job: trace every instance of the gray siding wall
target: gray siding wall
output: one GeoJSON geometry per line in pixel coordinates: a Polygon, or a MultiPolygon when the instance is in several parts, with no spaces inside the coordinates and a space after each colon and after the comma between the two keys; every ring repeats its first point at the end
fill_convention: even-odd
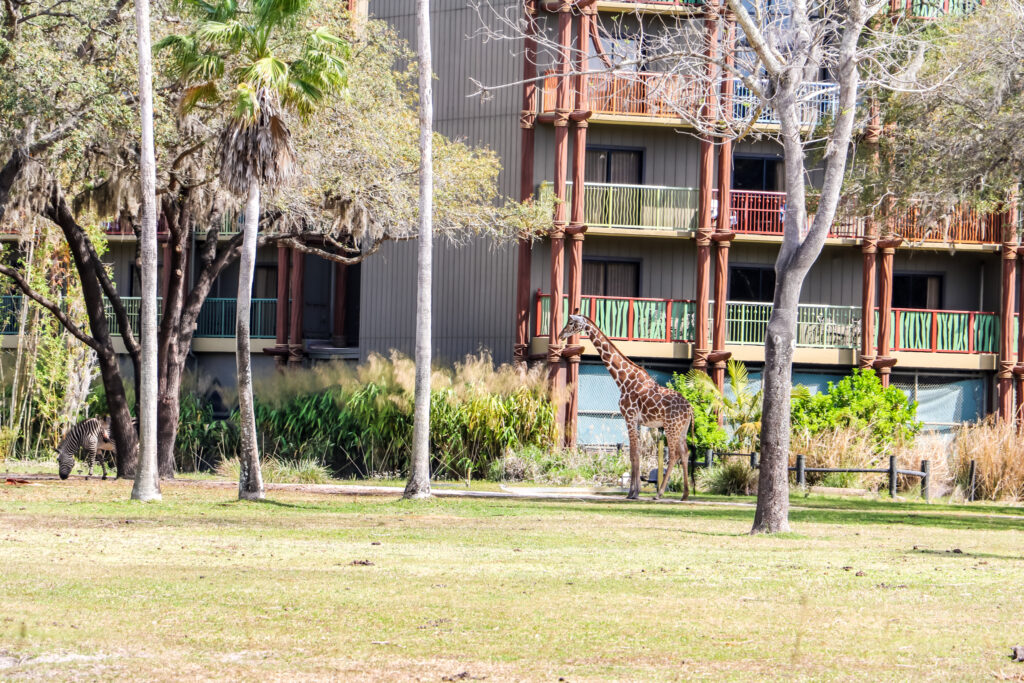
{"type": "MultiPolygon", "coordinates": [[[[434,0],[432,10],[431,35],[434,47],[435,127],[440,134],[494,150],[503,160],[498,192],[507,197],[519,198],[521,86],[498,89],[487,100],[469,96],[475,91],[471,78],[492,86],[521,80],[522,62],[518,44],[484,45],[477,34],[481,17],[463,0],[434,0]]],[[[510,362],[514,329],[516,247],[476,241],[461,247],[439,244],[434,249],[433,300],[434,350],[439,360],[453,361],[483,348],[491,351],[498,362],[510,362]]],[[[360,348],[363,359],[371,352],[386,353],[393,348],[410,355],[414,352],[415,314],[416,246],[414,242],[388,245],[362,265],[360,348]]],[[[369,6],[372,16],[386,20],[415,48],[414,4],[408,0],[372,0],[369,6]]],[[[498,0],[491,4],[500,11],[509,7],[515,16],[520,4],[514,0],[498,0]]],[[[489,17],[490,24],[497,29],[497,19],[489,17]]],[[[480,14],[489,16],[485,7],[480,14]]]]}
{"type": "MultiPolygon", "coordinates": [[[[514,327],[515,281],[515,245],[497,246],[480,239],[464,246],[435,245],[433,264],[433,337],[434,353],[438,361],[451,362],[482,349],[490,350],[498,363],[511,361],[514,327]]],[[[412,356],[414,349],[416,304],[416,242],[386,245],[364,264],[361,291],[360,353],[363,359],[371,352],[387,354],[392,348],[412,356]]]]}

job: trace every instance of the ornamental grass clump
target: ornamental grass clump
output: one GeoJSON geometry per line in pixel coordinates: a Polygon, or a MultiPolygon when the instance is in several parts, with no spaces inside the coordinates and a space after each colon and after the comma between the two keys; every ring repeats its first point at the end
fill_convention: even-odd
{"type": "Polygon", "coordinates": [[[953,444],[953,477],[958,489],[966,498],[970,493],[970,462],[975,462],[974,499],[1001,500],[1018,502],[1024,500],[1024,435],[1020,434],[1013,423],[988,419],[961,427],[956,433],[953,444]]]}
{"type": "MultiPolygon", "coordinates": [[[[405,471],[411,446],[415,363],[401,354],[393,353],[389,359],[375,354],[354,370],[340,364],[278,376],[257,385],[256,400],[257,425],[267,452],[286,460],[320,453],[334,473],[367,477],[380,472],[405,471]]],[[[470,356],[450,369],[435,369],[432,375],[431,416],[432,469],[440,478],[469,478],[486,474],[493,460],[500,459],[507,450],[530,446],[550,448],[555,439],[555,408],[548,396],[541,370],[522,372],[510,366],[495,367],[489,355],[470,356]]]]}

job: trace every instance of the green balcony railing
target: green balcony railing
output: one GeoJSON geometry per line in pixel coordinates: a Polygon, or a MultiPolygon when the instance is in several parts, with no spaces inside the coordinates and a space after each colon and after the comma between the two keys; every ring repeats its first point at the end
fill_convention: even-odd
{"type": "MultiPolygon", "coordinates": [[[[890,343],[893,351],[913,351],[939,353],[998,353],[1000,322],[997,314],[985,312],[894,309],[890,315],[890,343]]],[[[695,335],[695,301],[679,300],[584,296],[579,307],[582,314],[592,318],[606,335],[613,340],[638,341],[693,342],[695,335]]],[[[799,304],[797,318],[797,347],[809,348],[856,349],[860,346],[861,326],[861,307],[799,304]]],[[[763,345],[772,309],[772,303],[729,301],[726,307],[726,343],[732,345],[763,345]]],[[[538,291],[535,309],[535,335],[548,336],[551,296],[538,291]]],[[[563,321],[568,313],[568,298],[562,297],[563,321]]],[[[709,332],[714,323],[709,318],[709,332]]],[[[877,329],[878,315],[876,311],[875,324],[877,329]]]]}
{"type": "MultiPolygon", "coordinates": [[[[861,307],[799,304],[797,316],[797,346],[808,348],[855,348],[859,345],[861,314],[861,307]]],[[[726,343],[744,345],[754,344],[763,345],[773,304],[765,302],[726,302],[726,343]]]]}
{"type": "MultiPolygon", "coordinates": [[[[235,336],[236,318],[236,298],[206,298],[197,320],[196,337],[207,337],[230,338],[235,336]]],[[[250,320],[250,337],[255,338],[275,338],[276,298],[254,298],[251,305],[250,320]]]]}
{"type": "Polygon", "coordinates": [[[893,350],[953,353],[998,353],[1000,325],[998,314],[966,311],[939,311],[904,309],[894,309],[890,315],[890,343],[893,350]]]}
{"type": "Polygon", "coordinates": [[[981,6],[985,4],[985,0],[890,0],[890,12],[894,14],[905,14],[911,17],[922,19],[938,18],[944,16],[965,16],[970,14],[981,6]]]}
{"type": "Polygon", "coordinates": [[[19,320],[22,303],[22,297],[19,295],[5,295],[0,297],[0,333],[5,335],[18,333],[19,320]]]}
{"type": "MultiPolygon", "coordinates": [[[[695,302],[686,300],[675,300],[584,296],[581,301],[580,313],[591,318],[608,337],[614,340],[680,342],[692,341],[695,336],[695,302]]],[[[551,296],[538,292],[536,303],[536,336],[545,336],[549,334],[551,296]]],[[[568,298],[562,297],[562,321],[568,316],[568,298]]]]}
{"type": "MultiPolygon", "coordinates": [[[[196,337],[234,337],[235,325],[236,300],[232,298],[207,298],[200,311],[197,322],[196,337]]],[[[252,302],[251,319],[251,338],[275,338],[276,298],[254,298],[252,302]]],[[[17,295],[0,296],[0,334],[18,334],[22,297],[17,295]]],[[[134,334],[138,337],[139,333],[140,297],[120,297],[134,334]]],[[[108,300],[105,304],[105,311],[108,327],[112,334],[121,335],[120,327],[108,300]]],[[[158,306],[162,306],[162,300],[158,299],[158,306]]]]}
{"type": "MultiPolygon", "coordinates": [[[[591,227],[624,228],[637,228],[661,230],[696,230],[698,190],[692,188],[619,184],[589,183],[585,185],[584,212],[586,224],[591,227]]],[[[567,182],[566,205],[572,205],[572,182],[567,182]]],[[[542,193],[554,192],[552,182],[543,182],[540,189],[542,193]]]]}

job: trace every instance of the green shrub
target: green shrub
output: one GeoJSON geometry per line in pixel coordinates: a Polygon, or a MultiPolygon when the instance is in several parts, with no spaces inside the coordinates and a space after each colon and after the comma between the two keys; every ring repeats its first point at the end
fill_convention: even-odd
{"type": "Polygon", "coordinates": [[[749,463],[743,458],[730,458],[726,462],[715,464],[709,468],[698,470],[697,479],[699,488],[710,494],[721,495],[751,495],[757,493],[758,472],[750,467],[749,463]]]}
{"type": "Polygon", "coordinates": [[[845,429],[864,430],[868,432],[872,447],[878,452],[892,445],[911,441],[921,428],[916,419],[917,403],[909,399],[904,392],[893,386],[883,388],[880,380],[872,369],[855,369],[852,374],[835,383],[829,382],[827,392],[813,395],[806,392],[793,398],[791,423],[794,434],[816,435],[825,432],[845,429]]]}
{"type": "Polygon", "coordinates": [[[728,437],[724,429],[719,425],[716,410],[717,400],[713,389],[704,384],[688,382],[686,376],[676,373],[668,386],[679,392],[690,402],[694,411],[694,421],[692,430],[687,436],[690,452],[700,458],[704,457],[708,450],[725,451],[728,441],[728,437]]]}
{"type": "Polygon", "coordinates": [[[175,459],[177,471],[190,472],[210,469],[236,451],[238,435],[234,422],[214,419],[212,407],[204,400],[190,391],[182,392],[179,404],[179,426],[175,444],[175,459]]]}

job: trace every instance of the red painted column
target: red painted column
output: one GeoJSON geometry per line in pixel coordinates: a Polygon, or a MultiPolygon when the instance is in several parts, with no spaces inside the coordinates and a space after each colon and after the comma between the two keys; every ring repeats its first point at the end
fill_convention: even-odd
{"type": "Polygon", "coordinates": [[[1008,421],[1013,420],[1014,410],[1013,383],[1013,345],[1014,341],[1013,326],[1015,303],[1015,286],[1017,251],[1016,239],[1008,240],[1004,229],[1004,241],[1002,245],[1002,266],[1000,326],[999,365],[997,373],[998,397],[998,415],[1001,420],[1008,421]]]}
{"type": "MultiPolygon", "coordinates": [[[[730,244],[734,236],[731,223],[732,139],[724,137],[718,149],[718,205],[717,231],[713,238],[716,244],[715,297],[712,353],[711,359],[713,380],[720,391],[724,389],[726,364],[730,354],[724,350],[726,339],[726,328],[728,265],[730,244]]],[[[725,25],[722,48],[727,65],[732,65],[735,30],[731,14],[723,10],[725,25]]],[[[734,82],[730,76],[722,80],[721,97],[721,111],[730,111],[734,82]]]]}
{"type": "MultiPolygon", "coordinates": [[[[713,231],[711,205],[713,197],[714,147],[711,138],[703,138],[700,144],[699,171],[698,220],[696,245],[697,249],[697,306],[695,328],[695,342],[693,367],[706,371],[708,367],[709,343],[708,336],[708,313],[710,289],[710,245],[713,231]]],[[[708,34],[708,82],[713,84],[718,69],[714,64],[718,40],[717,7],[708,4],[705,23],[708,34]]],[[[713,88],[708,84],[702,108],[702,116],[710,122],[715,115],[713,103],[715,95],[713,88]]]]}
{"type": "Polygon", "coordinates": [[[278,367],[284,367],[288,348],[289,302],[290,251],[287,247],[279,245],[277,249],[277,277],[276,298],[275,341],[278,352],[275,356],[275,361],[278,367]]]}
{"type": "Polygon", "coordinates": [[[334,262],[334,286],[332,320],[332,343],[338,347],[344,347],[348,345],[345,335],[346,309],[347,265],[339,262],[334,262]]]}
{"type": "Polygon", "coordinates": [[[291,301],[290,307],[288,348],[289,352],[288,361],[289,366],[300,366],[303,358],[303,346],[302,329],[304,306],[304,293],[303,289],[304,277],[304,254],[297,249],[291,249],[290,285],[291,301]]]}
{"type": "MultiPolygon", "coordinates": [[[[861,347],[857,366],[863,369],[874,367],[875,351],[874,323],[876,303],[876,273],[878,242],[878,227],[875,219],[872,215],[865,220],[865,230],[861,245],[862,257],[862,324],[861,347]]],[[[875,100],[871,103],[870,120],[866,128],[865,142],[872,150],[872,162],[876,167],[880,163],[878,146],[880,141],[881,129],[879,104],[875,100]]]]}
{"type": "Polygon", "coordinates": [[[898,238],[879,240],[878,247],[882,250],[878,339],[878,356],[872,364],[879,374],[883,386],[888,388],[891,370],[896,360],[890,356],[890,318],[892,310],[893,260],[895,249],[902,240],[898,238]]]}
{"type": "Polygon", "coordinates": [[[566,194],[568,145],[568,130],[571,101],[570,97],[571,23],[570,5],[564,1],[558,12],[559,75],[554,125],[555,139],[555,156],[554,192],[557,200],[553,225],[550,237],[551,247],[551,299],[547,361],[549,365],[549,381],[559,407],[556,423],[560,429],[565,422],[565,405],[562,401],[566,382],[566,370],[561,353],[564,345],[558,338],[562,328],[562,300],[564,273],[563,263],[565,230],[567,226],[566,194]]]}
{"type": "Polygon", "coordinates": [[[162,244],[162,262],[160,270],[160,297],[165,301],[167,300],[170,284],[170,274],[172,259],[170,241],[169,239],[162,244]]]}
{"type": "MultiPolygon", "coordinates": [[[[569,297],[569,311],[575,313],[581,308],[582,258],[584,237],[587,227],[585,223],[585,158],[589,111],[588,87],[587,78],[583,73],[586,65],[585,58],[593,9],[587,8],[579,17],[577,35],[575,90],[575,106],[571,118],[573,122],[573,164],[572,168],[573,188],[570,222],[567,232],[570,238],[569,297]]],[[[568,447],[574,447],[577,441],[580,349],[575,348],[580,342],[579,335],[573,335],[568,341],[569,345],[563,354],[567,364],[567,385],[568,389],[564,443],[568,447]]]]}
{"type": "MultiPolygon", "coordinates": [[[[520,200],[525,202],[533,196],[534,186],[534,156],[537,101],[536,71],[536,4],[531,0],[525,0],[524,5],[526,24],[524,40],[523,89],[522,109],[520,113],[521,145],[520,200]]],[[[516,303],[515,338],[513,353],[515,364],[526,366],[529,354],[530,279],[532,255],[532,240],[523,238],[518,245],[516,303]]]]}

